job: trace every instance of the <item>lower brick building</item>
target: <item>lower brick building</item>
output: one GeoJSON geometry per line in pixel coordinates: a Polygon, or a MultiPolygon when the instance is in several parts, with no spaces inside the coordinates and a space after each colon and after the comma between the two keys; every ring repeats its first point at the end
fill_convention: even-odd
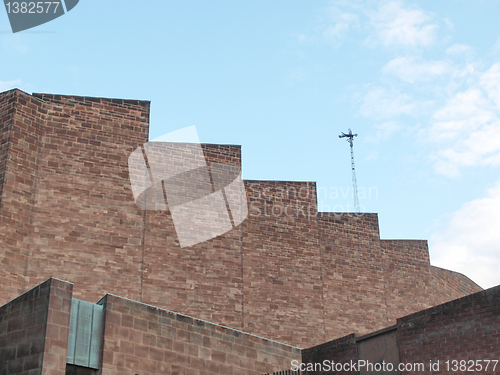
{"type": "Polygon", "coordinates": [[[239,375],[274,374],[278,375],[377,374],[500,374],[500,286],[483,291],[397,319],[396,324],[363,336],[353,334],[309,348],[302,349],[163,309],[109,294],[94,304],[72,298],[73,284],[52,278],[32,289],[0,308],[0,374],[94,375],[99,374],[120,375],[124,374],[147,375],[157,374],[184,375],[239,375]]]}
{"type": "MultiPolygon", "coordinates": [[[[148,174],[164,156],[176,161],[171,168],[194,168],[191,145],[180,150],[162,142],[160,155],[148,143],[149,102],[145,101],[25,93],[16,89],[0,94],[0,304],[6,304],[1,308],[0,339],[1,357],[0,374],[62,373],[147,374],[255,374],[287,370],[292,360],[301,360],[302,350],[353,333],[359,336],[398,324],[399,318],[482,290],[464,275],[430,265],[426,240],[380,240],[377,214],[317,213],[317,195],[315,182],[267,181],[240,181],[248,215],[241,223],[231,211],[232,229],[204,241],[184,246],[173,222],[177,207],[169,200],[164,209],[151,209],[151,195],[144,197],[143,208],[135,201],[129,159],[134,152],[145,157],[148,174]],[[75,327],[88,327],[80,332],[75,327]]],[[[241,171],[241,147],[233,145],[201,144],[201,156],[211,177],[209,192],[218,192],[219,171],[241,171]]],[[[231,208],[231,192],[225,189],[224,199],[231,208]]],[[[194,222],[187,233],[201,230],[194,222]]],[[[161,196],[172,186],[155,191],[161,196]]],[[[199,185],[197,194],[207,187],[199,185]]]]}
{"type": "Polygon", "coordinates": [[[50,279],[0,308],[0,351],[2,362],[0,366],[0,374],[117,374],[251,374],[272,372],[277,368],[288,369],[292,360],[300,359],[300,349],[201,320],[109,294],[95,304],[74,307],[81,301],[72,298],[73,284],[61,280],[50,279]],[[92,310],[103,311],[98,315],[92,310]]]}
{"type": "Polygon", "coordinates": [[[397,319],[397,323],[382,330],[361,336],[352,334],[302,351],[302,374],[311,375],[338,374],[458,374],[500,374],[500,285],[462,298],[397,319]]]}

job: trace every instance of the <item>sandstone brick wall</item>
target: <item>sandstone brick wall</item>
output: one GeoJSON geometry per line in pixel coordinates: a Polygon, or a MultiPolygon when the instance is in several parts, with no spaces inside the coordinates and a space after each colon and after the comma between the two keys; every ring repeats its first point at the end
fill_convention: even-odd
{"type": "Polygon", "coordinates": [[[383,250],[384,257],[383,261],[384,265],[384,278],[386,286],[387,309],[389,322],[394,322],[397,318],[432,306],[441,302],[436,300],[435,293],[432,282],[427,241],[409,240],[381,240],[381,246],[383,250]]]}
{"type": "Polygon", "coordinates": [[[397,326],[392,326],[382,330],[370,335],[370,334],[356,339],[357,347],[358,367],[359,375],[385,374],[390,375],[398,374],[397,369],[391,371],[390,369],[379,371],[377,369],[371,368],[368,364],[375,365],[373,364],[388,363],[395,364],[399,363],[399,351],[397,339],[397,326]]]}
{"type": "Polygon", "coordinates": [[[303,347],[313,343],[320,343],[325,336],[324,319],[324,307],[322,296],[321,263],[318,246],[318,227],[315,219],[316,209],[316,185],[310,182],[246,181],[246,187],[249,206],[249,217],[242,225],[243,236],[244,306],[245,331],[254,333],[261,332],[269,332],[280,341],[294,344],[303,347]]]}
{"type": "MultiPolygon", "coordinates": [[[[222,235],[194,246],[181,248],[169,209],[162,211],[143,210],[135,204],[129,178],[128,159],[131,153],[148,141],[149,102],[142,101],[39,94],[29,95],[17,89],[0,95],[0,130],[0,169],[5,166],[0,202],[0,303],[4,303],[51,276],[74,282],[74,297],[93,302],[106,293],[112,293],[297,346],[306,347],[354,332],[362,334],[393,324],[395,318],[434,304],[478,290],[477,286],[462,276],[430,267],[426,245],[422,242],[380,240],[377,214],[316,214],[316,184],[309,182],[245,181],[250,216],[242,224],[222,235]]],[[[208,164],[222,163],[222,170],[242,167],[240,146],[203,144],[203,152],[208,164]]]]}
{"type": "Polygon", "coordinates": [[[22,375],[40,374],[45,375],[64,375],[66,367],[66,357],[71,305],[72,284],[55,279],[50,279],[27,292],[0,308],[0,373],[7,375],[11,374],[22,375]]]}
{"type": "MultiPolygon", "coordinates": [[[[5,222],[8,218],[7,214],[2,205],[4,180],[5,176],[8,152],[9,145],[10,129],[13,119],[13,102],[15,98],[11,91],[0,93],[0,227],[5,228],[5,222]]],[[[14,297],[24,284],[22,268],[18,270],[19,275],[15,277],[5,269],[5,265],[11,261],[8,259],[17,254],[7,247],[6,243],[8,237],[0,232],[0,243],[4,244],[4,250],[0,252],[0,278],[5,291],[1,294],[9,295],[14,297]]],[[[0,297],[0,305],[7,301],[0,297]]],[[[22,265],[25,262],[21,261],[22,265]]]]}
{"type": "MultiPolygon", "coordinates": [[[[368,360],[372,365],[384,362],[394,364],[395,368],[400,363],[406,366],[424,365],[424,369],[412,370],[403,368],[402,375],[411,374],[467,374],[471,373],[490,374],[500,374],[500,362],[493,371],[495,362],[491,362],[487,371],[485,360],[499,360],[500,346],[499,336],[500,318],[500,286],[492,288],[397,319],[397,325],[362,337],[351,335],[307,349],[302,350],[302,363],[321,364],[324,360],[339,363],[359,362],[357,360],[368,360]],[[466,361],[466,368],[472,365],[473,371],[453,368],[453,360],[466,361]],[[430,361],[435,365],[439,361],[439,367],[430,368],[430,361]],[[478,364],[482,365],[483,369],[478,369],[478,364]],[[450,361],[448,367],[445,361],[450,361]]],[[[333,371],[324,372],[313,371],[305,374],[323,375],[340,373],[333,371]]],[[[369,372],[367,367],[358,367],[360,374],[378,373],[380,372],[369,372]]]]}
{"type": "Polygon", "coordinates": [[[292,360],[300,360],[300,349],[289,346],[219,326],[200,320],[108,294],[102,301],[105,313],[105,322],[102,373],[112,375],[142,374],[147,375],[159,374],[220,375],[257,375],[289,368],[292,360]]]}
{"type": "Polygon", "coordinates": [[[436,304],[444,303],[461,297],[470,294],[480,291],[482,288],[473,281],[464,275],[460,273],[434,266],[431,266],[430,270],[432,279],[432,282],[436,304]]]}
{"type": "MultiPolygon", "coordinates": [[[[312,367],[310,371],[305,371],[303,375],[323,375],[337,373],[339,372],[323,371],[326,368],[322,366],[323,361],[334,361],[334,363],[341,363],[343,366],[358,361],[356,338],[355,334],[351,334],[335,340],[327,342],[313,347],[302,350],[302,358],[301,362],[306,366],[316,366],[321,365],[316,370],[312,367]]],[[[357,375],[358,371],[343,371],[342,375],[357,375]]]]}
{"type": "MultiPolygon", "coordinates": [[[[360,360],[369,360],[372,364],[384,362],[411,364],[425,364],[425,370],[417,373],[428,374],[452,374],[469,372],[454,369],[452,360],[463,361],[469,366],[487,365],[486,360],[497,361],[500,348],[498,329],[500,325],[500,290],[499,286],[400,318],[395,326],[360,337],[353,334],[304,350],[187,316],[113,295],[107,295],[102,299],[105,327],[102,338],[103,348],[99,374],[187,374],[200,375],[204,374],[253,375],[289,370],[293,363],[319,364],[325,361],[344,364],[356,363],[360,360]],[[438,369],[429,370],[429,361],[440,364],[438,369]]],[[[91,373],[80,368],[66,366],[66,360],[72,296],[72,284],[56,279],[50,279],[0,308],[0,373],[28,375],[39,373],[49,375],[64,375],[68,367],[71,373],[91,373]]],[[[498,365],[491,361],[489,371],[476,369],[476,373],[498,373],[498,365]]],[[[339,372],[313,370],[304,374],[324,375],[339,372]]],[[[362,375],[372,373],[361,368],[362,375]]],[[[343,374],[358,373],[354,371],[342,371],[343,374]]],[[[402,374],[416,373],[403,370],[402,374]]]]}
{"type": "MultiPolygon", "coordinates": [[[[445,361],[450,360],[466,361],[489,360],[500,360],[500,335],[499,331],[500,323],[500,287],[495,287],[398,319],[398,338],[400,353],[400,359],[402,363],[424,363],[428,364],[431,359],[433,363],[440,362],[439,371],[429,371],[428,366],[423,374],[444,374],[471,373],[494,374],[500,373],[500,362],[496,367],[496,371],[491,364],[488,370],[478,371],[474,362],[474,371],[460,369],[447,368],[445,361]]],[[[467,369],[473,362],[467,362],[467,369]]],[[[413,372],[403,372],[403,374],[410,374],[413,372]]],[[[486,362],[482,362],[483,367],[486,362]]]]}
{"type": "Polygon", "coordinates": [[[138,299],[141,279],[142,239],[142,213],[130,198],[130,187],[127,168],[128,156],[136,146],[147,139],[149,102],[37,94],[33,94],[45,102],[46,113],[44,119],[46,126],[42,139],[43,143],[38,169],[36,207],[31,220],[35,229],[29,236],[30,250],[27,272],[30,282],[38,282],[51,276],[69,280],[76,284],[74,298],[95,299],[106,289],[125,296],[138,299]]]}
{"type": "Polygon", "coordinates": [[[365,333],[390,325],[387,315],[386,297],[384,287],[384,273],[379,235],[377,214],[354,214],[324,213],[319,217],[320,237],[324,288],[325,320],[327,327],[326,337],[340,337],[353,332],[360,333],[365,333]]]}
{"type": "Polygon", "coordinates": [[[5,174],[5,170],[6,166],[9,142],[10,132],[10,128],[12,121],[12,102],[15,98],[10,91],[8,92],[0,93],[0,209],[1,207],[2,193],[5,174]]]}
{"type": "MultiPolygon", "coordinates": [[[[36,178],[39,159],[40,141],[42,122],[40,118],[43,114],[42,103],[38,100],[18,90],[12,90],[2,94],[0,99],[2,111],[0,117],[2,132],[2,160],[0,165],[3,169],[3,174],[0,204],[0,272],[2,276],[2,287],[0,303],[4,303],[20,294],[26,290],[26,270],[29,257],[29,237],[33,231],[32,220],[32,213],[35,206],[36,184],[36,178]]],[[[36,282],[29,287],[35,286],[36,282]]]]}
{"type": "Polygon", "coordinates": [[[141,282],[143,214],[130,199],[127,165],[128,156],[138,144],[147,140],[149,102],[36,94],[31,96],[17,90],[8,92],[13,120],[9,124],[9,144],[1,210],[2,270],[5,276],[2,281],[5,286],[17,280],[15,291],[2,290],[0,301],[5,302],[27,288],[53,276],[74,281],[78,286],[75,290],[75,296],[94,301],[106,286],[114,292],[138,299],[141,282]]]}
{"type": "MultiPolygon", "coordinates": [[[[170,210],[164,211],[145,211],[144,256],[144,267],[142,289],[142,301],[210,321],[230,326],[239,329],[243,329],[243,281],[242,256],[242,231],[241,226],[210,240],[188,247],[180,248],[170,210]]],[[[203,149],[208,163],[226,163],[241,168],[241,150],[240,146],[224,145],[212,145],[204,144],[203,149]]],[[[178,158],[180,163],[190,163],[190,158],[178,158]]],[[[166,158],[165,154],[159,156],[166,158]]]]}
{"type": "MultiPolygon", "coordinates": [[[[104,321],[105,327],[102,338],[103,347],[98,374],[136,374],[149,375],[180,374],[257,375],[289,368],[292,360],[300,360],[300,349],[228,328],[113,295],[106,295],[100,302],[104,308],[104,321]]],[[[67,373],[89,374],[95,371],[66,364],[73,284],[55,279],[49,279],[0,308],[0,373],[22,375],[40,374],[45,375],[63,375],[67,373]]]]}

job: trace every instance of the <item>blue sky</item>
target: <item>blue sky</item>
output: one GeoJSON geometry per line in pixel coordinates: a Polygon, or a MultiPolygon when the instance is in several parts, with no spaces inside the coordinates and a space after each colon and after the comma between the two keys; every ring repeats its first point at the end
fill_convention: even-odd
{"type": "Polygon", "coordinates": [[[349,145],[337,135],[351,127],[359,135],[355,140],[355,154],[360,202],[366,212],[379,212],[381,238],[428,239],[432,264],[463,272],[484,287],[500,284],[500,21],[500,0],[397,1],[259,1],[153,1],[148,2],[83,0],[70,12],[52,22],[12,35],[5,10],[0,9],[0,91],[17,87],[24,91],[151,100],[151,139],[180,128],[196,124],[201,142],[242,144],[244,179],[257,179],[316,181],[322,189],[319,204],[324,211],[351,211],[352,207],[349,145]]]}

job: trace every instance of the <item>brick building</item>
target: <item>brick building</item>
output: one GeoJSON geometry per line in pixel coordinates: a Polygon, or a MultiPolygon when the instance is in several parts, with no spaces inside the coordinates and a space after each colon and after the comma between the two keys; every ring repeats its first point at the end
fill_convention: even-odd
{"type": "MultiPolygon", "coordinates": [[[[302,360],[306,375],[343,374],[429,374],[500,374],[500,285],[462,298],[397,319],[397,323],[382,330],[361,336],[352,334],[302,351],[302,360]],[[394,371],[373,371],[375,364],[384,364],[394,364],[394,371]],[[329,367],[320,368],[319,364],[323,364],[326,359],[330,368],[335,367],[341,371],[324,371],[329,367]],[[350,363],[362,364],[352,371],[350,363]],[[307,365],[311,366],[308,372],[307,365]]],[[[391,370],[387,365],[386,370],[391,370]]]]}
{"type": "MultiPolygon", "coordinates": [[[[380,239],[377,214],[318,213],[316,209],[316,186],[314,182],[244,181],[249,210],[247,220],[226,233],[189,247],[180,247],[170,211],[141,210],[134,202],[127,163],[132,152],[148,141],[149,102],[143,101],[25,93],[16,89],[0,94],[0,306],[0,348],[3,358],[0,373],[35,373],[58,374],[83,372],[86,367],[107,374],[256,374],[287,369],[291,360],[301,359],[301,348],[309,348],[352,333],[363,335],[398,324],[399,318],[482,290],[464,275],[430,265],[426,241],[380,239]],[[78,341],[75,321],[84,316],[96,342],[78,341]],[[90,357],[75,359],[80,344],[90,357]]],[[[240,146],[202,144],[206,162],[241,169],[240,146]]]]}

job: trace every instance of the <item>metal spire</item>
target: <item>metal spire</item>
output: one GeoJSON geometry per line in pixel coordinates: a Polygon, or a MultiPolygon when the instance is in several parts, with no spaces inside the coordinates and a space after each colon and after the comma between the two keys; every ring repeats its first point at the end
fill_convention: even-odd
{"type": "Polygon", "coordinates": [[[349,131],[347,134],[343,132],[342,133],[339,137],[340,138],[347,138],[346,140],[349,142],[351,151],[351,155],[352,177],[353,194],[354,202],[354,206],[355,212],[360,212],[359,202],[358,195],[357,186],[357,182],[355,170],[354,154],[353,149],[353,138],[359,135],[357,134],[353,134],[350,128],[349,131]]]}

